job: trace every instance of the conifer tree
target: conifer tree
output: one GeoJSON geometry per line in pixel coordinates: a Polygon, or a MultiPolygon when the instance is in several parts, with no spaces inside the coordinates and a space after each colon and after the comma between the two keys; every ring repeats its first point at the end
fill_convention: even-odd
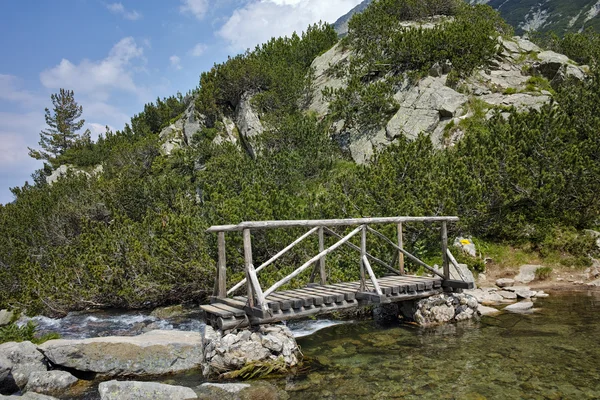
{"type": "Polygon", "coordinates": [[[80,118],[83,110],[81,106],[77,104],[74,98],[74,92],[67,90],[61,88],[59,93],[50,95],[53,105],[52,111],[47,108],[45,110],[45,119],[49,128],[40,132],[40,139],[39,144],[42,148],[39,150],[29,148],[29,155],[34,158],[40,160],[46,160],[52,163],[56,158],[75,145],[79,138],[77,131],[83,127],[85,120],[80,118]]]}

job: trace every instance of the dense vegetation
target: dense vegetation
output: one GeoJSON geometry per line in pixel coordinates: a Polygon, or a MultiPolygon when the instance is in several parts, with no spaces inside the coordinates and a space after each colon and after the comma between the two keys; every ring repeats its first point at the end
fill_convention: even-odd
{"type": "MultiPolygon", "coordinates": [[[[57,314],[88,307],[148,307],[164,303],[201,300],[213,290],[217,238],[204,232],[210,225],[236,223],[245,220],[329,218],[399,215],[459,215],[462,221],[450,233],[470,234],[491,240],[527,241],[540,250],[551,248],[583,255],[582,263],[593,250],[593,241],[577,231],[598,225],[600,209],[600,73],[593,62],[591,77],[585,82],[569,81],[557,90],[557,102],[526,114],[510,110],[510,117],[475,118],[468,124],[465,139],[453,148],[437,151],[425,135],[412,142],[401,139],[375,156],[370,165],[354,165],[330,138],[330,119],[320,121],[302,111],[311,85],[310,62],[336,42],[334,31],[329,25],[316,25],[300,36],[275,40],[217,66],[202,76],[199,89],[187,96],[180,95],[149,104],[121,132],[109,132],[96,142],[73,147],[57,158],[53,166],[68,162],[83,168],[103,164],[104,173],[94,176],[72,174],[48,187],[43,179],[48,170],[36,173],[35,184],[13,189],[16,201],[0,208],[0,307],[11,306],[57,314]],[[258,93],[253,101],[267,127],[254,158],[232,143],[215,145],[210,139],[222,119],[233,112],[241,97],[247,92],[258,93]],[[207,116],[207,125],[189,144],[168,157],[160,155],[158,133],[184,111],[195,96],[195,107],[207,116]]],[[[383,42],[407,39],[420,50],[409,54],[390,52],[390,64],[405,66],[383,72],[391,77],[407,66],[417,71],[450,58],[459,75],[480,64],[491,54],[488,42],[491,30],[504,27],[489,7],[462,8],[450,2],[419,2],[382,0],[370,11],[352,19],[348,45],[360,50],[359,28],[379,34],[379,46],[373,46],[378,61],[386,54],[383,42]],[[389,29],[390,20],[379,18],[379,6],[413,10],[414,4],[450,5],[447,11],[455,20],[431,32],[389,29]],[[449,47],[455,39],[466,45],[475,39],[482,53],[445,53],[443,48],[431,47],[442,39],[449,47]],[[474,33],[463,40],[458,31],[474,33]],[[428,48],[428,59],[417,59],[428,48]]],[[[438,247],[436,228],[413,225],[406,227],[406,245],[418,255],[430,259],[438,247]]],[[[265,260],[300,235],[300,231],[258,232],[254,237],[256,260],[265,260]]],[[[309,241],[261,275],[266,284],[276,281],[316,251],[316,241],[309,241]]],[[[341,252],[328,257],[328,268],[332,281],[358,275],[357,258],[341,252]]],[[[241,276],[240,235],[227,234],[230,279],[241,276]]],[[[566,52],[580,52],[583,61],[595,47],[575,46],[580,36],[559,42],[566,52]]],[[[373,240],[370,246],[376,255],[387,260],[394,258],[392,250],[373,240]]],[[[356,110],[355,105],[340,105],[337,111],[356,110]]],[[[365,59],[356,64],[357,71],[371,61],[365,59]]]]}

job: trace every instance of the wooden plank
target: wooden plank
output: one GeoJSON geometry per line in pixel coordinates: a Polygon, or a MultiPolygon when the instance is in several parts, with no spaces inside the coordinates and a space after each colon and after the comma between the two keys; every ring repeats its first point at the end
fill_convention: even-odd
{"type": "MultiPolygon", "coordinates": [[[[256,270],[257,276],[260,271],[273,263],[290,250],[306,238],[315,232],[319,228],[313,228],[301,236],[270,259],[259,266],[256,270]]],[[[235,293],[234,292],[246,283],[246,279],[244,279],[230,289],[227,294],[235,293]]]]}
{"type": "Polygon", "coordinates": [[[319,306],[323,304],[324,302],[322,296],[314,295],[315,294],[309,292],[305,292],[304,289],[294,289],[293,291],[294,293],[298,293],[300,295],[308,296],[308,298],[312,299],[312,301],[315,306],[319,306]]]}
{"type": "Polygon", "coordinates": [[[218,285],[217,296],[221,298],[225,298],[227,294],[226,285],[226,255],[225,232],[219,232],[218,235],[218,285]]]}
{"type": "MultiPolygon", "coordinates": [[[[326,285],[326,286],[322,288],[330,292],[332,292],[339,293],[344,295],[345,300],[349,301],[355,299],[355,295],[356,290],[350,290],[336,287],[332,285],[326,285]]],[[[320,287],[315,287],[316,290],[320,287]]]]}
{"type": "Polygon", "coordinates": [[[282,310],[288,309],[283,307],[283,303],[286,302],[290,303],[291,308],[299,308],[303,307],[305,301],[301,298],[295,297],[290,297],[277,293],[273,294],[269,296],[274,300],[278,300],[282,305],[282,310]]]}
{"type": "Polygon", "coordinates": [[[249,273],[249,266],[253,263],[252,258],[251,235],[249,228],[243,231],[243,241],[245,264],[245,269],[248,303],[251,308],[254,307],[254,297],[251,283],[249,273]]]}
{"type": "Polygon", "coordinates": [[[347,241],[349,240],[360,231],[363,227],[358,227],[339,241],[319,254],[312,258],[300,267],[290,274],[274,284],[269,289],[264,292],[265,297],[274,292],[279,288],[287,283],[294,278],[299,275],[310,266],[320,258],[330,253],[335,250],[347,241]]]}
{"type": "Polygon", "coordinates": [[[313,306],[314,302],[312,298],[290,290],[286,290],[288,291],[278,292],[270,296],[277,295],[277,298],[286,299],[292,301],[292,308],[308,307],[313,306]]]}
{"type": "Polygon", "coordinates": [[[433,282],[434,281],[426,280],[416,279],[408,277],[406,278],[404,277],[393,280],[386,280],[385,282],[409,283],[413,283],[417,285],[417,290],[428,290],[434,287],[433,282]]]}
{"type": "Polygon", "coordinates": [[[213,302],[225,304],[236,308],[243,309],[246,305],[246,303],[235,299],[225,298],[215,298],[211,300],[215,301],[213,302]]]}
{"type": "MultiPolygon", "coordinates": [[[[365,267],[367,271],[374,286],[375,292],[380,295],[382,295],[383,294],[380,287],[376,277],[366,256],[365,254],[363,257],[363,264],[365,267]]],[[[364,231],[366,236],[366,228],[364,231]]]]}
{"type": "MultiPolygon", "coordinates": [[[[311,288],[307,288],[303,289],[303,290],[311,292],[314,295],[319,296],[323,298],[325,304],[330,304],[335,302],[339,302],[336,300],[339,298],[338,294],[334,294],[320,290],[315,289],[311,288]]],[[[339,301],[343,301],[343,296],[342,294],[342,299],[339,301]]]]}
{"type": "Polygon", "coordinates": [[[474,283],[472,282],[468,282],[453,280],[446,280],[442,282],[442,287],[446,288],[467,289],[473,289],[474,287],[474,283]]]}
{"type": "Polygon", "coordinates": [[[217,315],[218,317],[227,318],[233,317],[233,313],[232,312],[221,309],[213,305],[203,305],[199,307],[205,312],[217,315]]]}
{"type": "Polygon", "coordinates": [[[307,291],[310,291],[314,293],[323,297],[323,298],[331,296],[332,297],[334,302],[338,303],[344,301],[345,299],[345,293],[336,291],[326,286],[327,287],[313,288],[306,288],[307,291]]]}
{"type": "Polygon", "coordinates": [[[256,272],[252,263],[248,264],[248,274],[250,278],[255,295],[256,295],[257,305],[263,309],[263,311],[266,311],[268,307],[267,307],[262,289],[257,277],[256,272]]]}
{"type": "Polygon", "coordinates": [[[232,307],[228,305],[219,303],[216,303],[211,305],[215,307],[225,311],[230,312],[236,317],[242,317],[246,315],[245,311],[243,309],[232,307]]]}
{"type": "Polygon", "coordinates": [[[431,217],[386,217],[364,218],[340,219],[318,220],[299,220],[277,221],[259,221],[245,222],[235,225],[230,225],[212,226],[206,232],[225,232],[242,231],[245,229],[262,229],[285,228],[331,226],[354,226],[368,224],[393,224],[409,222],[439,222],[444,221],[451,222],[458,221],[460,218],[453,216],[433,216],[431,217]]]}

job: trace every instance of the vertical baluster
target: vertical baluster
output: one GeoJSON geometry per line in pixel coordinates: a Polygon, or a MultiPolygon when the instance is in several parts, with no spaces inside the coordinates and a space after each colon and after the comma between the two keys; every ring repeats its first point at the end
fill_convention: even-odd
{"type": "Polygon", "coordinates": [[[361,250],[360,273],[360,291],[364,293],[366,287],[365,282],[365,267],[364,262],[363,260],[367,253],[366,248],[367,226],[368,225],[363,225],[362,227],[361,244],[361,250]]]}
{"type": "Polygon", "coordinates": [[[443,274],[446,279],[450,279],[449,259],[447,254],[448,250],[447,226],[447,221],[442,221],[441,232],[442,249],[443,265],[443,274]]]}
{"type": "Polygon", "coordinates": [[[218,232],[218,285],[217,298],[223,298],[227,297],[226,280],[226,257],[225,236],[225,232],[218,232]]]}
{"type": "MultiPolygon", "coordinates": [[[[398,223],[397,231],[398,245],[399,248],[403,249],[403,227],[402,223],[398,223]]],[[[400,274],[403,275],[405,274],[405,270],[404,255],[402,252],[398,251],[399,269],[400,274]]]]}
{"type": "MultiPolygon", "coordinates": [[[[325,265],[326,260],[326,256],[322,256],[319,260],[321,285],[326,285],[327,279],[325,265]]],[[[320,227],[318,231],[319,249],[319,253],[323,252],[324,250],[324,231],[323,227],[320,227]]]]}
{"type": "Polygon", "coordinates": [[[251,238],[251,233],[250,229],[244,229],[243,232],[244,256],[245,258],[245,272],[246,276],[247,288],[248,303],[250,307],[254,307],[254,299],[252,283],[249,271],[250,267],[253,263],[252,251],[251,238]]]}

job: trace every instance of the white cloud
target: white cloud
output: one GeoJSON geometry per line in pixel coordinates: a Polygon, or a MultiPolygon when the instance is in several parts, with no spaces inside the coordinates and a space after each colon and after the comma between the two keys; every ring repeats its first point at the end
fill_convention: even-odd
{"type": "Polygon", "coordinates": [[[40,73],[40,80],[45,87],[51,89],[68,88],[78,93],[84,93],[101,100],[106,100],[112,90],[121,90],[135,93],[139,90],[133,80],[132,72],[135,68],[134,61],[143,59],[143,48],[138,46],[133,38],[127,37],[118,42],[110,51],[106,58],[98,61],[93,61],[85,59],[77,65],[64,58],[57,66],[40,73]]]}
{"type": "Polygon", "coordinates": [[[193,56],[194,57],[199,57],[203,55],[207,49],[207,47],[206,45],[202,43],[198,43],[190,50],[189,54],[193,56]]]}
{"type": "Polygon", "coordinates": [[[176,56],[177,55],[173,55],[169,58],[171,66],[172,67],[177,70],[181,70],[182,69],[180,57],[176,56]]]}
{"type": "Polygon", "coordinates": [[[22,113],[0,112],[0,143],[3,143],[0,147],[0,167],[18,166],[24,164],[30,164],[31,159],[28,155],[28,151],[27,147],[36,147],[39,140],[39,132],[45,128],[44,116],[43,112],[30,112],[22,113]]]}
{"type": "Polygon", "coordinates": [[[0,74],[0,100],[3,100],[19,104],[25,106],[40,106],[43,101],[39,96],[29,91],[25,90],[19,88],[20,81],[17,77],[10,75],[0,74]]]}
{"type": "Polygon", "coordinates": [[[252,0],[241,8],[235,10],[228,20],[216,34],[228,41],[233,51],[241,51],[267,41],[273,37],[289,35],[295,31],[299,33],[305,30],[310,24],[320,21],[333,22],[359,4],[363,0],[252,0]]]}
{"type": "Polygon", "coordinates": [[[193,14],[196,19],[202,20],[206,14],[208,10],[209,4],[208,0],[182,0],[182,3],[179,9],[182,14],[186,14],[190,13],[193,14]]]}
{"type": "Polygon", "coordinates": [[[134,21],[139,19],[143,16],[135,10],[130,11],[125,8],[122,3],[112,3],[110,4],[106,4],[107,9],[114,14],[121,15],[123,18],[134,21]]]}

